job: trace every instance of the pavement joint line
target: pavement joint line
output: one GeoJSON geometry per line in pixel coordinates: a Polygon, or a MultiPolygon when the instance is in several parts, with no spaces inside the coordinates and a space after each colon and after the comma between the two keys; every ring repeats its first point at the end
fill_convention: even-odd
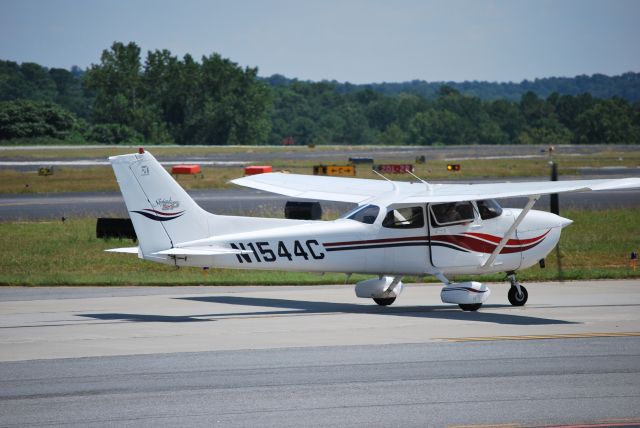
{"type": "Polygon", "coordinates": [[[517,423],[507,423],[505,424],[492,424],[470,425],[451,425],[447,427],[449,428],[515,428],[523,426],[517,423]]]}
{"type": "Polygon", "coordinates": [[[534,340],[557,339],[582,338],[605,337],[635,337],[640,336],[640,332],[622,332],[618,333],[614,332],[607,332],[603,333],[582,333],[562,334],[540,335],[529,335],[507,336],[468,337],[454,338],[439,338],[439,340],[450,342],[474,342],[489,341],[512,340],[534,340]]]}
{"type": "MultiPolygon", "coordinates": [[[[603,420],[598,420],[594,422],[574,424],[564,425],[551,425],[535,426],[538,428],[589,428],[612,427],[631,427],[636,426],[640,423],[640,419],[607,419],[603,420]]],[[[503,424],[483,424],[461,425],[449,425],[448,428],[512,428],[525,427],[525,425],[514,423],[505,423],[503,424]]]]}

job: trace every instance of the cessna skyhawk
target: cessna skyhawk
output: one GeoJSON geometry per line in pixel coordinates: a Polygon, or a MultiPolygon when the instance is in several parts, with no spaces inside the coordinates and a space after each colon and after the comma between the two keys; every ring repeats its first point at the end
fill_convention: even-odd
{"type": "Polygon", "coordinates": [[[430,184],[424,181],[409,182],[271,173],[249,176],[232,180],[234,184],[297,198],[348,202],[358,204],[356,208],[334,221],[317,221],[218,215],[203,211],[150,153],[141,148],[138,153],[109,157],[139,241],[138,247],[107,250],[115,252],[136,253],[141,259],[178,266],[324,272],[372,274],[376,277],[355,284],[357,297],[372,298],[378,305],[391,305],[402,292],[404,275],[433,275],[442,281],[441,301],[459,305],[462,310],[476,311],[488,299],[491,290],[477,281],[451,283],[446,276],[506,272],[511,284],[507,297],[512,305],[521,306],[527,302],[528,292],[516,279],[516,271],[530,267],[546,257],[558,242],[563,228],[571,224],[571,220],[546,212],[532,210],[533,205],[543,194],[634,188],[640,187],[640,178],[483,184],[430,184]],[[529,197],[524,209],[501,208],[495,198],[529,197]]]}

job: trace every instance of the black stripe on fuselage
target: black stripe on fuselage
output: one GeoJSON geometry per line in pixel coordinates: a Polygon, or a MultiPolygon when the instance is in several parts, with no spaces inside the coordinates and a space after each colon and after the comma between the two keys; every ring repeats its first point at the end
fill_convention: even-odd
{"type": "Polygon", "coordinates": [[[425,242],[409,242],[403,243],[381,244],[371,245],[349,246],[333,248],[325,248],[325,251],[329,252],[340,251],[345,251],[365,249],[375,249],[395,247],[427,246],[437,246],[444,247],[456,250],[466,252],[470,252],[460,248],[453,245],[442,243],[438,243],[432,242],[431,244],[427,241],[425,242]]]}

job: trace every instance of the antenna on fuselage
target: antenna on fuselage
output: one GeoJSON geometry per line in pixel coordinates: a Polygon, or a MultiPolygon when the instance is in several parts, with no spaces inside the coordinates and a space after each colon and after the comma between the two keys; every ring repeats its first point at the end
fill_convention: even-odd
{"type": "Polygon", "coordinates": [[[374,169],[372,169],[373,172],[381,177],[392,184],[394,192],[395,191],[399,190],[395,182],[389,179],[379,172],[374,169]]]}
{"type": "Polygon", "coordinates": [[[412,172],[408,170],[405,172],[407,172],[415,178],[419,180],[421,182],[427,187],[427,191],[431,192],[433,188],[432,185],[416,175],[412,172]]]}

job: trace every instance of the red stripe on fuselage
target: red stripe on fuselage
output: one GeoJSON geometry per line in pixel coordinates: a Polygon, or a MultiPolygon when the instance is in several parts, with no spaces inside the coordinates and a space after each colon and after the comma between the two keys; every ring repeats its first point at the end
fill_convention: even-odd
{"type": "MultiPolygon", "coordinates": [[[[475,252],[490,254],[496,249],[498,245],[490,243],[477,239],[460,235],[443,235],[441,236],[437,236],[431,237],[431,241],[436,242],[443,242],[455,245],[462,248],[475,252]]],[[[538,245],[543,239],[530,245],[518,246],[505,246],[500,252],[500,254],[507,254],[521,252],[528,250],[538,245]]]]}
{"type": "MultiPolygon", "coordinates": [[[[509,239],[506,245],[526,245],[534,242],[546,236],[550,231],[550,230],[541,235],[533,238],[525,239],[509,239]]],[[[497,244],[503,239],[500,237],[483,233],[469,232],[465,232],[464,235],[471,236],[487,240],[497,244]]]]}
{"type": "MultiPolygon", "coordinates": [[[[490,254],[495,250],[502,238],[492,235],[480,233],[473,233],[469,232],[462,235],[420,236],[353,241],[345,241],[339,242],[323,243],[323,247],[332,247],[389,243],[393,243],[423,241],[428,241],[448,243],[471,251],[490,254]],[[492,242],[486,242],[487,240],[492,242]]],[[[534,238],[524,239],[510,239],[505,247],[501,250],[500,254],[508,254],[526,251],[536,246],[543,241],[550,230],[546,232],[534,238]]]]}

